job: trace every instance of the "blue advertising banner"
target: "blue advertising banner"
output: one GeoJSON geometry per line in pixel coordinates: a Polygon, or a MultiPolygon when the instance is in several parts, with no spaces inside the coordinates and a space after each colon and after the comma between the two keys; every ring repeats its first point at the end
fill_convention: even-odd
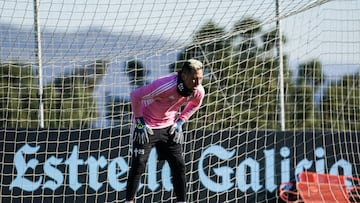
{"type": "MultiPolygon", "coordinates": [[[[188,202],[281,202],[278,197],[278,190],[281,183],[292,181],[295,182],[299,173],[306,170],[321,173],[338,174],[355,177],[360,169],[359,162],[360,158],[359,137],[356,133],[310,132],[244,131],[197,131],[187,135],[187,141],[184,147],[184,155],[187,169],[188,187],[188,202]]],[[[2,150],[0,157],[1,202],[104,202],[123,201],[125,196],[125,189],[129,157],[129,130],[116,129],[82,130],[18,130],[4,129],[0,131],[0,146],[2,150]]],[[[149,160],[146,175],[140,187],[139,192],[148,194],[140,197],[144,202],[168,200],[173,196],[172,189],[170,168],[166,162],[158,161],[156,151],[152,150],[149,160]]]]}

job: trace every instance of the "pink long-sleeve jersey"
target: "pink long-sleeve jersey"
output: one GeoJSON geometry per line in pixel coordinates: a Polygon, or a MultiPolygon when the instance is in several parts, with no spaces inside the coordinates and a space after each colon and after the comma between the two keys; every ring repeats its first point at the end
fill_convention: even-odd
{"type": "Polygon", "coordinates": [[[157,129],[167,127],[174,124],[181,106],[185,105],[185,107],[180,114],[178,118],[182,119],[185,122],[197,111],[202,103],[205,92],[203,86],[199,85],[192,96],[186,97],[181,96],[177,91],[177,80],[178,74],[174,73],[164,77],[159,78],[151,83],[135,90],[130,93],[130,97],[132,109],[135,118],[139,117],[143,117],[147,125],[152,128],[157,129]]]}

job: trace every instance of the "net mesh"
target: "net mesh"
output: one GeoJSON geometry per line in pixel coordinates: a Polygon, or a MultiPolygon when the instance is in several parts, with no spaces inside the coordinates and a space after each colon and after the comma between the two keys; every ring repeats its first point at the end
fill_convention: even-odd
{"type": "MultiPolygon", "coordinates": [[[[357,130],[360,126],[359,73],[360,64],[359,47],[360,2],[353,0],[339,1],[317,0],[287,1],[257,0],[211,1],[99,1],[48,1],[13,0],[0,2],[0,124],[2,156],[0,161],[2,173],[0,177],[4,201],[19,201],[23,199],[61,201],[73,200],[104,201],[123,201],[129,155],[129,140],[132,114],[129,99],[129,91],[149,83],[156,78],[178,70],[186,59],[197,58],[205,64],[203,84],[206,92],[203,105],[184,126],[187,136],[184,151],[187,167],[189,201],[277,202],[277,186],[295,177],[299,169],[314,169],[300,161],[309,156],[315,161],[327,157],[324,166],[315,169],[325,173],[336,172],[327,164],[344,160],[352,164],[351,171],[340,168],[337,172],[347,176],[359,174],[357,160],[358,143],[357,130]],[[274,148],[279,165],[270,165],[272,152],[274,148]],[[280,80],[284,83],[284,95],[280,95],[280,80]],[[283,69],[283,78],[279,78],[280,65],[283,69]],[[272,167],[281,174],[268,172],[272,167]],[[284,121],[285,131],[278,131],[284,121]],[[267,165],[266,170],[256,164],[267,165]],[[40,41],[41,53],[36,47],[40,41]],[[285,104],[279,103],[281,96],[285,104]],[[317,136],[325,136],[323,141],[317,136]]],[[[150,157],[149,165],[138,194],[138,201],[175,201],[167,163],[157,163],[155,150],[150,157]]]]}

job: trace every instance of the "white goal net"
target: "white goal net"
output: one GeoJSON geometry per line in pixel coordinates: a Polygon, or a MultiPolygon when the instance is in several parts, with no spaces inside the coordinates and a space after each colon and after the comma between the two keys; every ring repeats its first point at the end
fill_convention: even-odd
{"type": "MultiPolygon", "coordinates": [[[[149,83],[156,78],[177,71],[185,60],[195,58],[203,62],[205,66],[203,83],[206,93],[203,104],[184,126],[186,138],[183,148],[186,164],[187,202],[284,202],[280,196],[281,184],[291,182],[295,184],[305,180],[300,178],[304,171],[347,177],[346,181],[321,183],[315,177],[314,186],[322,189],[318,197],[324,201],[342,202],[335,197],[341,196],[354,201],[358,190],[351,190],[352,196],[346,196],[350,187],[357,189],[356,177],[360,177],[358,128],[360,130],[360,2],[356,0],[206,0],[191,1],[173,0],[149,1],[141,0],[123,1],[95,0],[81,1],[59,0],[0,0],[0,149],[1,202],[123,202],[130,157],[129,142],[132,114],[128,94],[134,89],[149,83]],[[323,184],[336,185],[345,189],[322,188],[323,184]]],[[[136,198],[137,202],[175,202],[169,166],[165,162],[157,161],[156,151],[152,152],[136,198]]],[[[304,194],[292,196],[286,192],[287,197],[307,201],[304,194]]]]}

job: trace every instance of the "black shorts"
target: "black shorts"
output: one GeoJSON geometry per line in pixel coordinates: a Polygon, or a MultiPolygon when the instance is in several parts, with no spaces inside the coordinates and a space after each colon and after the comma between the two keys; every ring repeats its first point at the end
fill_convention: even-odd
{"type": "Polygon", "coordinates": [[[158,155],[158,159],[161,160],[177,159],[182,158],[183,149],[182,151],[182,145],[175,142],[173,140],[174,135],[170,135],[169,131],[171,127],[172,126],[160,129],[153,129],[154,134],[153,135],[149,135],[149,143],[143,144],[134,143],[133,147],[133,154],[139,151],[139,150],[143,150],[144,156],[148,157],[152,148],[155,147],[156,150],[158,155]]]}

